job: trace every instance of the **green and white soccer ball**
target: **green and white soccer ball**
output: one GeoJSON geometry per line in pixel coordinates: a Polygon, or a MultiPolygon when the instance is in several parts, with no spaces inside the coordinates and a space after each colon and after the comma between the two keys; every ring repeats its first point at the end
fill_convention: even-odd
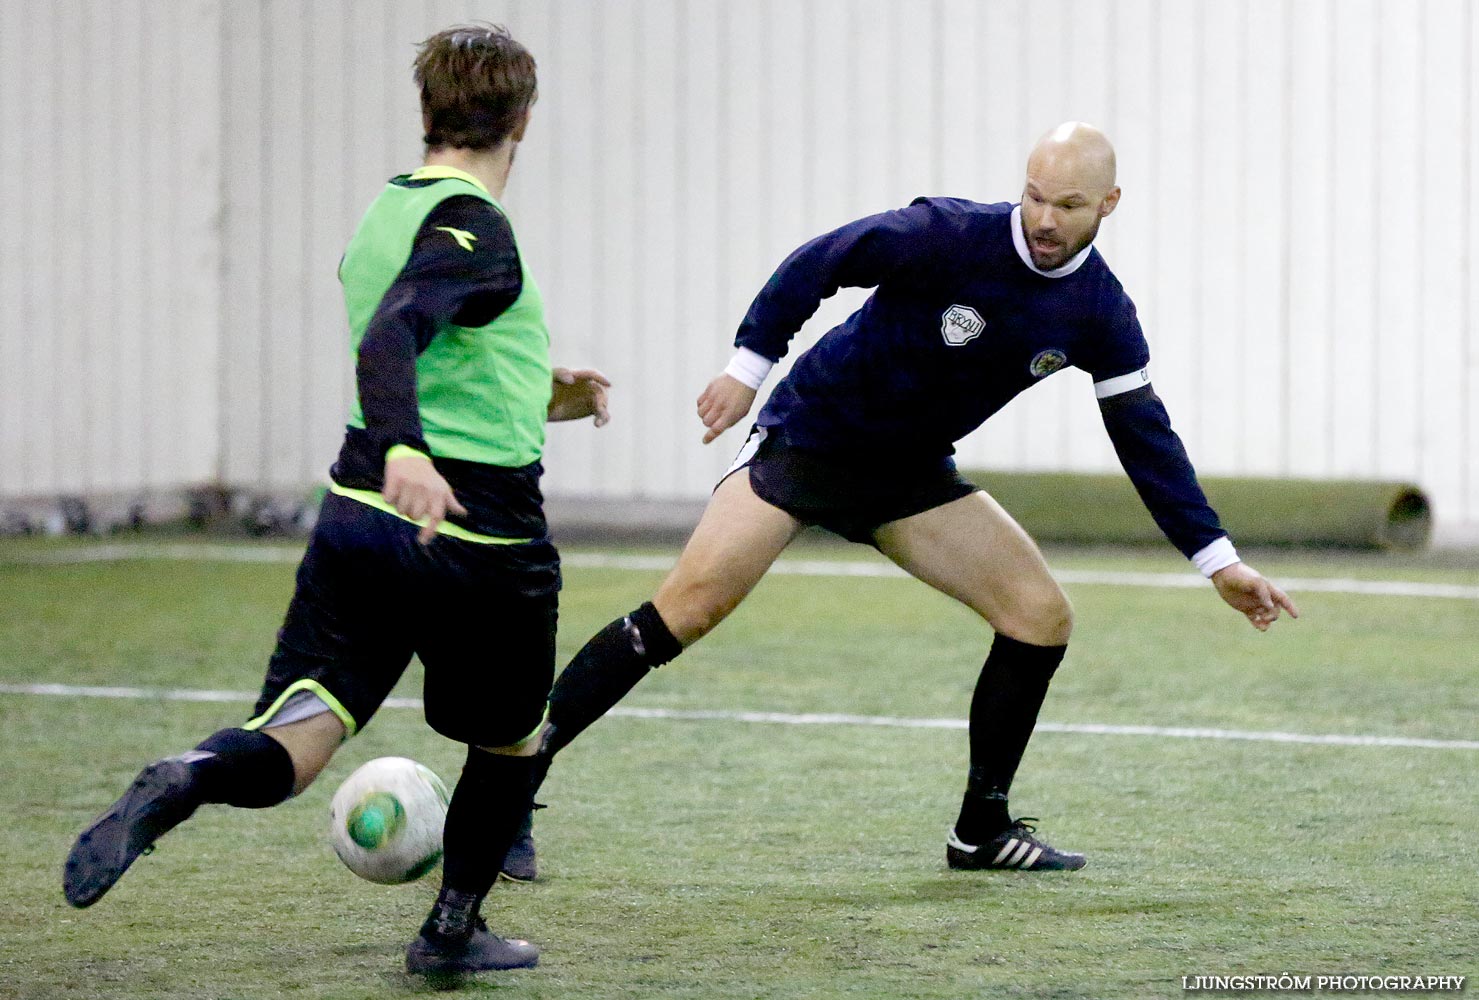
{"type": "Polygon", "coordinates": [[[356,875],[379,884],[400,884],[418,879],[435,867],[443,852],[443,831],[450,795],[443,781],[427,767],[404,757],[384,757],[371,760],[354,771],[335,792],[331,804],[330,839],[339,858],[356,875]]]}

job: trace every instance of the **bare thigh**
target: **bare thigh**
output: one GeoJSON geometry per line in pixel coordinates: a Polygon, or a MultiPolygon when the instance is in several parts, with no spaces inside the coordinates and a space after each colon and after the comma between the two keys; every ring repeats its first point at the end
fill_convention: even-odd
{"type": "Polygon", "coordinates": [[[676,564],[652,600],[669,629],[686,648],[718,625],[745,598],[803,526],[793,517],[756,496],[750,486],[748,470],[744,468],[726,478],[715,491],[699,523],[676,564]]]}
{"type": "Polygon", "coordinates": [[[1073,616],[1067,597],[1052,576],[1036,544],[993,498],[981,491],[935,508],[882,526],[874,534],[875,543],[886,556],[915,577],[973,609],[997,631],[1017,640],[1037,645],[1061,645],[1068,641],[1073,616]]]}

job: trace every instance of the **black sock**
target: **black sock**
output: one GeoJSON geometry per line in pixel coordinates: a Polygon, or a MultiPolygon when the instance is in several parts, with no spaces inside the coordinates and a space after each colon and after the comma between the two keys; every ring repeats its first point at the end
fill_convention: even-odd
{"type": "Polygon", "coordinates": [[[1050,681],[1066,651],[1066,646],[1035,646],[998,633],[975,687],[970,712],[970,772],[955,835],[963,842],[977,845],[989,840],[1011,824],[1007,803],[1009,789],[1031,736],[1050,681]]]}
{"type": "Polygon", "coordinates": [[[670,661],[682,652],[683,647],[672,634],[653,605],[649,601],[625,617],[612,622],[585,645],[557,678],[550,696],[549,724],[543,754],[548,757],[559,751],[618,702],[652,669],[670,661]]]}
{"type": "MultiPolygon", "coordinates": [[[[476,917],[478,904],[492,887],[509,847],[530,808],[537,761],[534,757],[513,757],[470,748],[466,763],[453,794],[444,827],[443,894],[427,925],[438,918],[438,910],[461,911],[468,921],[476,917]]],[[[438,929],[440,933],[457,934],[457,930],[438,929]]]]}
{"type": "Polygon", "coordinates": [[[236,728],[219,730],[182,756],[190,765],[196,791],[201,802],[226,804],[244,808],[264,808],[276,805],[292,796],[295,779],[295,769],[290,753],[279,743],[266,733],[236,728]]]}

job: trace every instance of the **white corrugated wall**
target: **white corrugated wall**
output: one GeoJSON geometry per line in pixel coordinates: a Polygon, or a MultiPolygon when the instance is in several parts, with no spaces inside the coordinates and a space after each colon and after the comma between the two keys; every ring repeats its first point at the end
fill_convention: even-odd
{"type": "Polygon", "coordinates": [[[176,0],[170,3],[3,0],[0,4],[0,281],[0,496],[132,490],[215,478],[220,441],[221,267],[220,146],[222,95],[217,4],[202,0],[176,0]]]}
{"type": "MultiPolygon", "coordinates": [[[[618,382],[614,424],[551,429],[549,492],[624,497],[700,497],[739,444],[737,432],[704,449],[691,400],[728,356],[733,328],[770,270],[793,246],[828,228],[929,192],[1001,201],[1017,197],[1025,154],[1038,133],[1069,117],[1098,122],[1118,143],[1124,199],[1099,244],[1137,303],[1153,349],[1153,377],[1198,467],[1206,473],[1409,478],[1428,488],[1445,530],[1479,530],[1479,337],[1474,296],[1476,13],[1464,0],[519,0],[488,3],[389,0],[4,2],[0,26],[0,173],[11,185],[0,227],[0,495],[201,481],[281,487],[320,480],[338,442],[350,376],[334,267],[358,214],[386,177],[418,162],[418,119],[408,70],[414,40],[469,17],[506,22],[540,60],[541,98],[505,200],[550,307],[558,361],[597,364],[618,382]]],[[[1086,377],[1071,371],[1028,393],[960,447],[964,462],[1008,468],[1113,469],[1086,377]]],[[[845,292],[801,334],[805,345],[861,300],[845,292]]]]}

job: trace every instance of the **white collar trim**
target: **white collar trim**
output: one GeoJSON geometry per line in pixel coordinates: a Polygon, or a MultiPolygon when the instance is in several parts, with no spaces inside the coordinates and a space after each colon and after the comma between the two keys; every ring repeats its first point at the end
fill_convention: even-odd
{"type": "Polygon", "coordinates": [[[1017,204],[1013,209],[1011,215],[1011,233],[1014,246],[1019,257],[1028,268],[1038,275],[1051,278],[1061,278],[1070,275],[1080,268],[1087,259],[1092,249],[1092,244],[1085,247],[1061,267],[1051,270],[1043,270],[1037,267],[1033,261],[1026,243],[1021,221],[1021,205],[1017,204]]]}

